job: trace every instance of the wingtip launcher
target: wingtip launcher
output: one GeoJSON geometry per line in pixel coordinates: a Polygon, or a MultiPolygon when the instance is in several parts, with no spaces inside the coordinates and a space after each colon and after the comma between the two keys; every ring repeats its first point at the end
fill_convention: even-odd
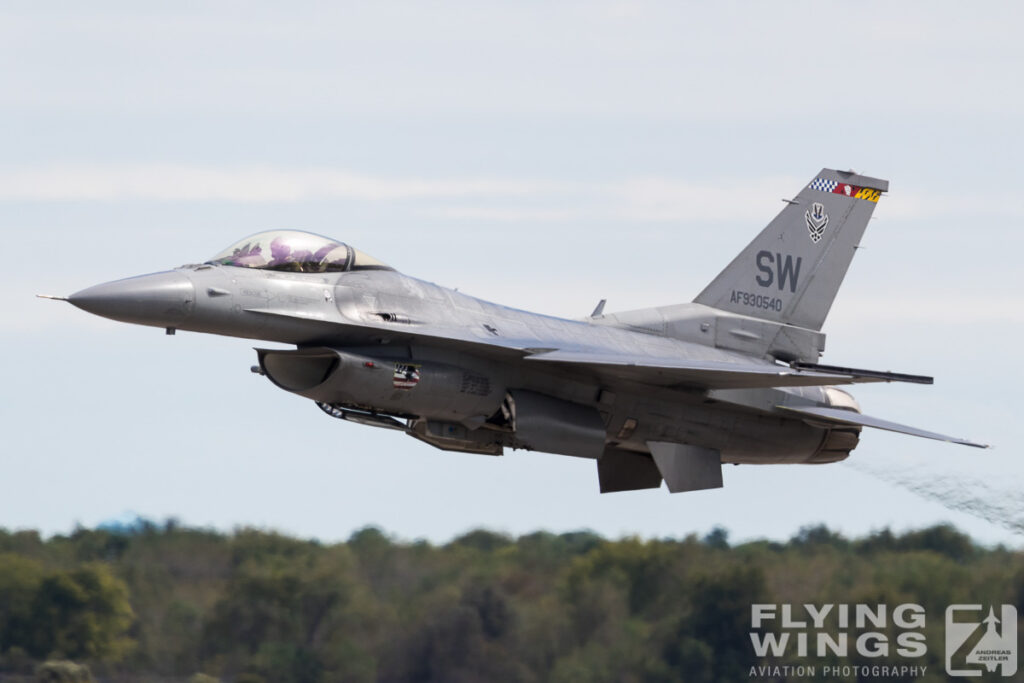
{"type": "Polygon", "coordinates": [[[934,378],[929,376],[916,375],[886,371],[878,371],[812,363],[808,362],[795,361],[790,363],[790,367],[798,371],[807,371],[827,374],[842,375],[847,375],[858,378],[873,379],[888,382],[899,382],[934,385],[934,378]]]}

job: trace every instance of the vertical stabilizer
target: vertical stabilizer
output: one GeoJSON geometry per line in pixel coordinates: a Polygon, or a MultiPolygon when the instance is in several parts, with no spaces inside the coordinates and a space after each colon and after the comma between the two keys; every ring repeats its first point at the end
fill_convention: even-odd
{"type": "Polygon", "coordinates": [[[888,181],[824,168],[779,214],[696,298],[695,302],[727,311],[815,330],[821,329],[873,211],[882,193],[888,191],[888,181]]]}

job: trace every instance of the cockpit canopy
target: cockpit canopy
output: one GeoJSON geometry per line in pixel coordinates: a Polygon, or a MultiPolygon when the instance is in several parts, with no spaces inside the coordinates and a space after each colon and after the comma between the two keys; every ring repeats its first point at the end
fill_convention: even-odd
{"type": "Polygon", "coordinates": [[[309,273],[340,272],[355,270],[394,270],[388,266],[368,255],[344,243],[311,233],[291,230],[279,230],[258,233],[240,241],[214,256],[208,263],[257,269],[309,273]]]}

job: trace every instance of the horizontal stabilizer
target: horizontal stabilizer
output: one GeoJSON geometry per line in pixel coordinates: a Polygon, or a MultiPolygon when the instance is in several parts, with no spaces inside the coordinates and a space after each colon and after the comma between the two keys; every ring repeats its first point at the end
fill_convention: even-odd
{"type": "Polygon", "coordinates": [[[885,381],[876,377],[862,377],[840,374],[805,371],[768,363],[714,361],[639,355],[566,351],[555,351],[527,356],[529,362],[560,364],[577,369],[585,369],[604,377],[662,386],[688,386],[706,389],[761,388],[799,386],[820,386],[885,381]]]}
{"type": "Polygon", "coordinates": [[[980,448],[990,448],[985,444],[977,443],[908,426],[843,409],[824,407],[802,407],[776,406],[782,410],[799,414],[825,422],[869,427],[926,438],[943,441],[980,448]]]}

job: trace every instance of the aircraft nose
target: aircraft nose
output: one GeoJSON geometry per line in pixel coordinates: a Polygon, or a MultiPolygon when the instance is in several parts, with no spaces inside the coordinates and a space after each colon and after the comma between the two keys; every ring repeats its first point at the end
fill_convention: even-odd
{"type": "Polygon", "coordinates": [[[192,281],[181,272],[168,271],[134,277],[93,286],[70,295],[67,300],[75,306],[93,314],[124,322],[163,327],[175,327],[184,321],[192,311],[195,300],[195,290],[192,281]]]}

